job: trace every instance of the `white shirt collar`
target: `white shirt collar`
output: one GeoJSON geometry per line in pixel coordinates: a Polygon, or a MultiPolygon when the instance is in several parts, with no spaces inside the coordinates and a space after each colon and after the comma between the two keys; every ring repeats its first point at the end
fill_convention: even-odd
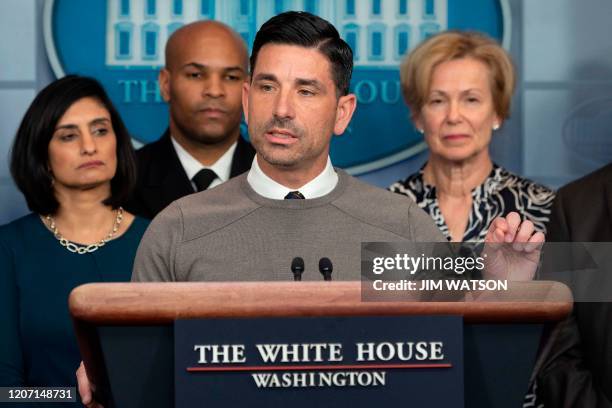
{"type": "Polygon", "coordinates": [[[212,170],[217,174],[217,178],[213,180],[209,188],[214,187],[226,181],[230,178],[231,167],[233,156],[237,146],[237,141],[211,166],[204,166],[195,158],[190,154],[171,136],[171,140],[180,162],[195,191],[197,190],[195,184],[192,179],[201,169],[208,168],[212,170]]]}
{"type": "Polygon", "coordinates": [[[300,191],[306,199],[314,199],[329,194],[336,186],[338,182],[338,176],[333,167],[330,159],[328,155],[326,167],[320,174],[302,187],[296,189],[287,187],[273,180],[264,173],[259,166],[257,160],[257,156],[255,156],[250,170],[247,176],[247,180],[252,189],[260,195],[267,198],[281,200],[291,191],[300,191]]]}

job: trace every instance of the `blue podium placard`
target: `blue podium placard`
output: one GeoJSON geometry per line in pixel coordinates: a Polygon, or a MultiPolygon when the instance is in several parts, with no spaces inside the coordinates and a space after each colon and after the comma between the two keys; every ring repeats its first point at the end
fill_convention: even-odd
{"type": "Polygon", "coordinates": [[[179,408],[196,406],[211,407],[265,407],[288,406],[293,407],[369,407],[378,405],[416,407],[464,407],[463,356],[463,322],[461,316],[386,316],[382,317],[327,317],[176,320],[175,325],[175,406],[179,408]]]}

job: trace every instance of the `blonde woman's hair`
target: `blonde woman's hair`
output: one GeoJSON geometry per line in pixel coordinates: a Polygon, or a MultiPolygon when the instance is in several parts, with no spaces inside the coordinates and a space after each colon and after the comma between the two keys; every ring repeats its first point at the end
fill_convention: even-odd
{"type": "Polygon", "coordinates": [[[413,115],[419,115],[424,105],[430,90],[431,80],[434,69],[441,63],[462,58],[472,58],[485,64],[488,68],[490,75],[490,83],[494,108],[499,117],[505,119],[509,117],[512,94],[515,86],[515,72],[510,55],[493,39],[483,34],[475,32],[445,31],[431,37],[420,44],[403,59],[400,68],[400,76],[403,95],[405,100],[413,115]]]}

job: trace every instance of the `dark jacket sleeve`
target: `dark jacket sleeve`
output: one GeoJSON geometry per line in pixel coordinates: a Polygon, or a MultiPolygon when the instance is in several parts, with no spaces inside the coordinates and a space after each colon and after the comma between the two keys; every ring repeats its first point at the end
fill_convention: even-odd
{"type": "Polygon", "coordinates": [[[572,239],[567,222],[567,217],[565,213],[564,200],[565,193],[561,189],[557,194],[557,195],[554,201],[549,222],[547,229],[546,240],[549,242],[570,242],[572,239]]]}
{"type": "MultiPolygon", "coordinates": [[[[536,387],[537,405],[542,403],[545,408],[572,408],[576,407],[601,408],[612,408],[612,403],[605,395],[601,385],[597,383],[592,373],[586,365],[580,332],[574,313],[567,319],[557,324],[551,334],[538,363],[536,378],[536,387]]],[[[547,240],[551,242],[571,242],[573,237],[569,225],[564,200],[564,194],[561,190],[555,199],[548,229],[547,240]]],[[[599,335],[604,336],[604,327],[599,335]]],[[[608,324],[612,322],[602,322],[602,326],[608,324]]]]}
{"type": "Polygon", "coordinates": [[[553,332],[549,341],[547,355],[536,379],[537,386],[536,390],[538,402],[543,403],[545,408],[572,408],[576,407],[595,408],[612,408],[612,402],[606,397],[601,388],[595,381],[591,372],[585,365],[579,330],[574,316],[572,314],[568,319],[559,323],[553,332]]]}

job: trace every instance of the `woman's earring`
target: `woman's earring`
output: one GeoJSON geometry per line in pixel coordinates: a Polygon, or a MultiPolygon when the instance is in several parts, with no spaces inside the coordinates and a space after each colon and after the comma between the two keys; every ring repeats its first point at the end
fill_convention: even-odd
{"type": "Polygon", "coordinates": [[[424,134],[424,130],[419,128],[417,128],[417,130],[420,134],[424,134]]]}
{"type": "Polygon", "coordinates": [[[499,124],[496,123],[494,124],[492,129],[495,131],[499,129],[500,125],[499,127],[499,124]]]}

